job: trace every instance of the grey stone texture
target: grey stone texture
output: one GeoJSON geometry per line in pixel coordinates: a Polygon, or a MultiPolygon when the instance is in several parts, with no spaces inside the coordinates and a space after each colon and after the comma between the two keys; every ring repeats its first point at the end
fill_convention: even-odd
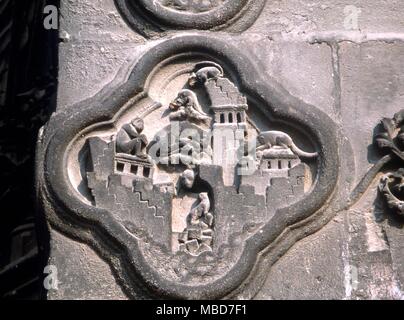
{"type": "MultiPolygon", "coordinates": [[[[371,145],[375,128],[382,117],[390,117],[404,106],[404,2],[400,0],[381,1],[353,0],[319,0],[315,1],[295,0],[272,0],[267,2],[262,13],[251,28],[240,34],[219,33],[221,37],[244,48],[246,54],[261,66],[262,75],[272,76],[293,95],[320,108],[334,119],[352,147],[354,165],[346,170],[347,177],[358,183],[377,158],[377,153],[371,145]],[[345,7],[353,5],[361,10],[358,16],[358,30],[344,29],[345,7]]],[[[255,299],[404,299],[404,237],[403,222],[390,216],[386,208],[377,203],[377,178],[357,204],[349,209],[334,213],[333,218],[321,229],[299,241],[273,265],[264,266],[267,274],[265,283],[255,299]]],[[[125,70],[153,44],[162,40],[147,40],[127,26],[111,0],[63,0],[62,5],[60,59],[58,105],[59,111],[91,97],[109,83],[119,83],[125,76],[125,70]]],[[[49,293],[49,299],[121,299],[126,298],[106,263],[88,246],[65,237],[51,229],[51,254],[50,263],[57,266],[60,283],[58,291],[49,293]]]]}
{"type": "Polygon", "coordinates": [[[102,260],[90,247],[69,238],[56,231],[52,231],[51,252],[56,253],[49,259],[49,264],[57,267],[57,289],[52,289],[48,291],[48,299],[55,300],[127,300],[126,296],[116,281],[108,264],[102,260]]]}

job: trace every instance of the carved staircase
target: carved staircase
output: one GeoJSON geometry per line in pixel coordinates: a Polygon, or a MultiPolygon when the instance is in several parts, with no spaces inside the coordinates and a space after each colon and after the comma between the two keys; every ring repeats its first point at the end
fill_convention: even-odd
{"type": "Polygon", "coordinates": [[[134,192],[135,196],[139,197],[137,198],[139,202],[140,203],[144,205],[149,209],[153,211],[153,214],[155,218],[163,218],[163,216],[159,215],[158,214],[157,206],[150,204],[151,202],[151,200],[149,199],[144,200],[142,196],[142,193],[138,192],[134,192]]]}
{"type": "Polygon", "coordinates": [[[242,105],[246,105],[247,101],[245,97],[240,93],[238,88],[229,80],[226,78],[219,78],[213,81],[208,81],[205,85],[210,96],[213,107],[220,106],[242,105]]]}

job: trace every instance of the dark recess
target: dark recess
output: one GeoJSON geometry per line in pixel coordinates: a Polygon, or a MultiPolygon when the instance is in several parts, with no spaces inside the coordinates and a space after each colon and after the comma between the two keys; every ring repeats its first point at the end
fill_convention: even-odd
{"type": "Polygon", "coordinates": [[[46,263],[47,247],[46,230],[39,231],[39,227],[44,228],[43,224],[39,223],[35,209],[35,190],[34,171],[35,149],[38,130],[44,125],[55,108],[57,84],[58,42],[58,30],[46,30],[43,25],[44,17],[43,9],[47,5],[59,6],[59,0],[0,0],[0,168],[0,213],[1,217],[0,230],[0,297],[10,299],[40,299],[46,296],[43,287],[43,269],[46,263]],[[38,243],[46,244],[38,247],[38,243]],[[44,238],[39,239],[37,234],[44,238]]]}

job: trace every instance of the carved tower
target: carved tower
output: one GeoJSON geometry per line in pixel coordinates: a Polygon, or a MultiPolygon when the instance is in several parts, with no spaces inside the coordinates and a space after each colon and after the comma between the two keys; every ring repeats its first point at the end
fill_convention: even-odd
{"type": "Polygon", "coordinates": [[[211,102],[211,108],[214,113],[213,136],[213,164],[222,166],[224,183],[227,187],[233,185],[235,182],[236,169],[238,161],[238,157],[241,145],[240,141],[247,137],[247,119],[246,112],[248,109],[247,99],[241,94],[236,86],[228,78],[218,78],[207,81],[205,85],[211,102]]]}

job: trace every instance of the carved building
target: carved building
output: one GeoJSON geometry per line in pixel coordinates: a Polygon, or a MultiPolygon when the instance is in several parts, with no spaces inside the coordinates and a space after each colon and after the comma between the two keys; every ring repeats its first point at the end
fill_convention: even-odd
{"type": "MultiPolygon", "coordinates": [[[[59,107],[39,136],[37,159],[37,186],[39,201],[51,231],[51,258],[61,271],[62,283],[73,283],[72,288],[48,293],[51,299],[97,297],[172,299],[334,298],[391,297],[399,296],[402,273],[399,246],[390,246],[378,232],[395,241],[401,236],[399,216],[403,213],[402,171],[384,173],[379,189],[381,199],[375,199],[379,173],[402,165],[402,113],[383,120],[381,133],[376,139],[381,155],[371,148],[369,139],[379,119],[398,110],[398,99],[382,99],[387,89],[399,93],[399,67],[394,68],[383,57],[389,52],[371,40],[382,37],[338,32],[317,33],[328,23],[327,19],[315,19],[319,12],[289,1],[207,1],[117,0],[100,3],[99,11],[87,0],[65,2],[63,10],[82,22],[79,12],[95,16],[79,25],[74,19],[65,20],[61,78],[67,85],[60,90],[59,107]],[[98,270],[94,272],[63,263],[65,253],[74,260],[82,250],[98,270]],[[78,291],[72,272],[81,275],[87,290],[78,291]],[[366,69],[372,81],[362,79],[360,69],[366,69]],[[102,37],[95,36],[101,21],[105,29],[102,37]],[[363,63],[356,58],[362,49],[365,53],[363,63]],[[356,93],[372,87],[367,97],[356,93]],[[302,25],[299,19],[303,15],[312,17],[302,25]],[[351,43],[352,39],[366,39],[366,43],[351,43]],[[105,290],[93,285],[108,282],[105,290]],[[291,29],[278,22],[289,20],[291,29]],[[356,289],[352,280],[357,274],[359,278],[356,289]],[[384,223],[373,218],[383,215],[384,223]],[[87,30],[86,37],[76,30],[87,30]]],[[[345,11],[337,4],[326,1],[320,15],[345,11]]],[[[396,61],[402,54],[397,44],[391,44],[390,57],[396,61]]]]}
{"type": "MultiPolygon", "coordinates": [[[[285,189],[278,190],[274,187],[273,180],[279,181],[283,180],[292,186],[288,194],[296,200],[304,194],[304,182],[306,171],[306,169],[300,158],[289,149],[279,148],[274,147],[264,154],[256,165],[258,167],[254,173],[250,175],[243,175],[241,178],[241,184],[254,186],[256,193],[262,195],[267,194],[267,188],[271,186],[271,192],[275,195],[270,198],[272,199],[276,198],[280,194],[284,194],[285,189]],[[298,184],[302,188],[297,188],[298,184]],[[295,173],[299,171],[299,175],[295,173]]],[[[267,201],[269,205],[276,205],[267,201]]]]}
{"type": "Polygon", "coordinates": [[[240,147],[240,140],[247,138],[247,120],[246,111],[248,110],[247,99],[241,94],[236,86],[228,78],[220,78],[216,79],[208,80],[205,84],[211,103],[210,107],[214,114],[213,135],[213,164],[219,165],[223,165],[224,171],[224,182],[228,187],[235,184],[236,167],[238,162],[238,154],[240,147]],[[227,147],[223,148],[224,143],[227,147]]]}

